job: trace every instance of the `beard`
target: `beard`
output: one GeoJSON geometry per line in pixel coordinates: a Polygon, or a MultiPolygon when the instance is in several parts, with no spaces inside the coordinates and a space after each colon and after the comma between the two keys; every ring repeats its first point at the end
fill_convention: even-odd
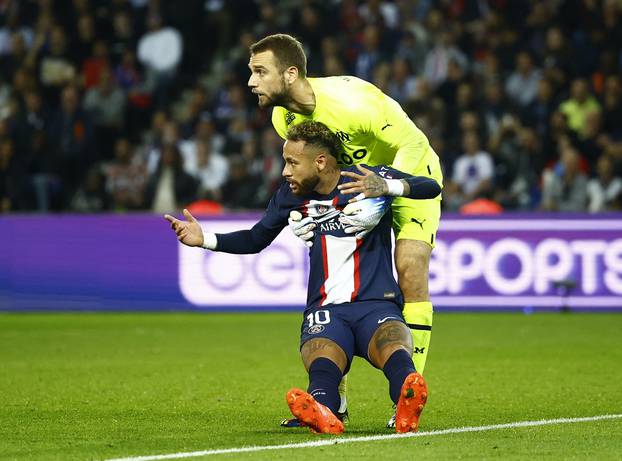
{"type": "Polygon", "coordinates": [[[284,106],[289,99],[286,84],[283,78],[279,89],[273,93],[269,95],[265,93],[258,97],[258,106],[261,108],[267,108],[277,106],[284,106]]]}
{"type": "Polygon", "coordinates": [[[311,194],[319,182],[319,177],[317,176],[306,178],[299,182],[294,182],[297,189],[296,191],[291,191],[296,195],[307,195],[311,194]]]}

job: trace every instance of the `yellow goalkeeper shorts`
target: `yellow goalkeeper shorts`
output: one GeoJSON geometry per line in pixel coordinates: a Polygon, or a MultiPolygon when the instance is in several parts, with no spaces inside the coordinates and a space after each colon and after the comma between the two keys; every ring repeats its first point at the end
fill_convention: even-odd
{"type": "MultiPolygon", "coordinates": [[[[436,236],[439,225],[441,212],[441,195],[433,199],[425,200],[415,200],[402,197],[395,198],[392,205],[393,219],[393,228],[397,239],[408,239],[426,242],[434,249],[436,236]]],[[[409,171],[403,170],[412,175],[429,177],[437,181],[443,187],[443,176],[438,156],[434,152],[430,146],[428,151],[416,167],[409,171]]]]}
{"type": "Polygon", "coordinates": [[[434,249],[441,212],[441,203],[439,199],[421,200],[415,200],[399,197],[394,200],[392,205],[393,219],[393,228],[397,239],[408,239],[422,241],[427,243],[434,249]]]}

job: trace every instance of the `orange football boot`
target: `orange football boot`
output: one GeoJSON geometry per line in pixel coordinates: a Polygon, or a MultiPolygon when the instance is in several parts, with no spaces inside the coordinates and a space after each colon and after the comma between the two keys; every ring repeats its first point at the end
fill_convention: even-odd
{"type": "Polygon", "coordinates": [[[420,415],[427,401],[427,385],[422,375],[417,372],[413,372],[406,377],[402,386],[399,400],[397,404],[395,426],[397,433],[416,432],[418,428],[420,415]]]}
{"type": "Polygon", "coordinates": [[[299,420],[309,426],[311,431],[316,433],[337,434],[343,433],[344,429],[343,423],[332,413],[330,409],[316,401],[309,393],[297,388],[291,388],[286,395],[286,400],[292,414],[299,420]]]}

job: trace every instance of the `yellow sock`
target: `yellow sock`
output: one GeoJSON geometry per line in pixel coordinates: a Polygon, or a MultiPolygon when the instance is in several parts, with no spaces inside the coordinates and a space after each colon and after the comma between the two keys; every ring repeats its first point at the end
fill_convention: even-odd
{"type": "Polygon", "coordinates": [[[346,411],[347,407],[347,399],[346,395],[347,391],[347,373],[345,376],[344,374],[338,388],[340,397],[341,400],[340,405],[338,412],[340,413],[344,413],[346,411]]]}
{"type": "Polygon", "coordinates": [[[416,371],[423,374],[427,358],[431,334],[433,313],[433,307],[431,302],[428,301],[424,302],[409,302],[404,304],[403,314],[406,322],[411,330],[413,338],[413,356],[412,356],[416,371]]]}

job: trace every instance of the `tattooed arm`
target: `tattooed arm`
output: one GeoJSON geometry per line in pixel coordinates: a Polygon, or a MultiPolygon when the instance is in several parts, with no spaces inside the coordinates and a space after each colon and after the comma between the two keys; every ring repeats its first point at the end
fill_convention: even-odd
{"type": "Polygon", "coordinates": [[[338,186],[339,190],[344,194],[360,194],[349,201],[352,202],[365,198],[372,198],[386,195],[391,196],[401,196],[416,199],[428,199],[436,197],[441,191],[440,185],[433,179],[427,177],[406,175],[402,173],[403,178],[399,179],[386,179],[371,170],[357,164],[356,167],[362,174],[346,171],[342,171],[342,176],[348,177],[353,180],[338,186]]]}

